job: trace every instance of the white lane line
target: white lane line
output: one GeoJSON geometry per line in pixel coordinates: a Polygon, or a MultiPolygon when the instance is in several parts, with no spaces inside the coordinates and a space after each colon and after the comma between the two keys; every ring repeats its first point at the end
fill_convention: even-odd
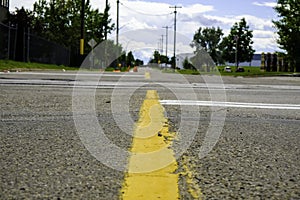
{"type": "MultiPolygon", "coordinates": [[[[19,87],[44,87],[51,88],[49,87],[56,88],[73,88],[90,89],[132,89],[132,87],[120,86],[97,86],[89,85],[91,86],[86,85],[78,86],[80,85],[68,84],[55,84],[51,85],[47,84],[43,85],[37,84],[31,84],[33,85],[28,84],[26,85],[17,85],[19,87]]],[[[16,86],[16,84],[1,84],[0,82],[0,86],[6,86],[12,87],[16,86]]],[[[154,87],[153,89],[155,89],[154,87]]]]}
{"type": "Polygon", "coordinates": [[[208,84],[204,83],[191,83],[192,87],[196,88],[200,88],[219,89],[226,89],[224,90],[233,89],[283,89],[296,90],[300,90],[300,85],[269,85],[261,84],[263,85],[251,84],[216,84],[212,83],[208,84]]]}
{"type": "Polygon", "coordinates": [[[47,73],[43,72],[12,72],[8,73],[0,72],[0,74],[11,75],[37,75],[54,76],[94,76],[117,77],[124,77],[122,76],[131,77],[144,77],[144,75],[128,73],[120,73],[116,74],[110,73],[100,73],[102,72],[96,73],[84,73],[86,72],[78,73],[80,72],[72,73],[62,73],[64,72],[59,73],[55,73],[51,72],[47,73]]]}
{"type": "Polygon", "coordinates": [[[138,82],[134,81],[130,82],[123,82],[125,81],[120,82],[106,81],[100,81],[80,80],[81,81],[75,80],[50,80],[34,79],[28,80],[30,79],[23,79],[25,80],[19,79],[0,79],[0,84],[6,84],[4,83],[10,84],[8,83],[15,84],[59,84],[63,85],[67,83],[71,83],[75,85],[94,86],[130,86],[134,87],[146,85],[142,82],[138,82]]]}
{"type": "MultiPolygon", "coordinates": [[[[133,81],[140,79],[135,79],[132,81],[105,81],[101,80],[97,81],[92,81],[88,77],[77,80],[76,79],[72,80],[59,80],[31,79],[0,79],[0,84],[10,84],[8,83],[17,84],[39,84],[56,85],[60,84],[62,85],[66,84],[90,86],[101,86],[105,87],[109,86],[114,87],[130,87],[153,86],[158,86],[158,85],[169,88],[180,89],[184,90],[187,88],[193,88],[199,90],[215,90],[236,91],[259,92],[286,92],[287,90],[290,92],[300,93],[300,86],[292,85],[287,85],[283,86],[277,85],[270,85],[270,88],[266,85],[261,85],[262,87],[258,85],[244,85],[224,84],[226,85],[218,84],[211,84],[208,86],[205,84],[199,84],[195,85],[193,84],[177,83],[155,82],[133,81]]],[[[125,77],[131,78],[129,77],[135,78],[139,77],[144,79],[144,75],[129,75],[125,77]]],[[[115,74],[107,74],[103,76],[110,76],[115,74]]],[[[116,74],[115,76],[121,76],[116,74]]]]}
{"type": "MultiPolygon", "coordinates": [[[[130,89],[145,86],[141,84],[136,84],[132,85],[128,84],[110,84],[106,83],[100,84],[92,84],[94,83],[86,84],[88,83],[80,84],[76,84],[75,86],[74,82],[65,82],[67,81],[61,82],[55,81],[39,83],[41,82],[17,82],[19,81],[13,82],[7,82],[0,81],[0,86],[11,86],[26,87],[30,87],[34,86],[38,87],[42,86],[49,87],[53,87],[58,88],[56,87],[67,88],[79,88],[94,89],[95,87],[98,89],[130,89]]],[[[269,92],[273,92],[276,90],[247,90],[247,92],[265,92],[263,93],[269,92]]],[[[143,87],[143,89],[157,89],[157,87],[153,86],[152,87],[150,83],[147,87],[143,87]]],[[[171,87],[174,89],[180,90],[178,89],[186,90],[186,88],[181,88],[171,87]]],[[[288,91],[291,92],[296,93],[300,93],[300,91],[295,91],[291,90],[293,91],[288,91]]],[[[285,90],[279,90],[275,92],[285,92],[285,90]]],[[[238,91],[244,91],[240,89],[239,89],[238,91]]],[[[205,91],[208,89],[202,89],[205,91]]],[[[215,90],[220,90],[218,89],[212,89],[215,90]]]]}
{"type": "MultiPolygon", "coordinates": [[[[96,82],[88,81],[80,81],[76,82],[75,80],[64,80],[60,81],[56,80],[21,80],[11,79],[13,80],[7,79],[0,79],[0,85],[5,86],[12,86],[25,84],[26,85],[46,85],[50,87],[52,85],[56,87],[59,85],[64,86],[69,86],[76,87],[81,85],[84,87],[93,87],[93,88],[97,86],[99,88],[130,88],[143,87],[147,86],[151,88],[156,88],[157,84],[151,84],[153,83],[146,84],[142,82],[123,82],[125,81],[120,82],[100,81],[99,82],[95,81],[96,82]]],[[[269,88],[271,89],[226,89],[224,90],[226,91],[232,91],[261,92],[265,93],[269,92],[273,92],[282,93],[287,92],[287,90],[283,90],[273,89],[269,88]]],[[[176,85],[170,85],[169,88],[172,88],[178,90],[186,90],[186,87],[176,87],[176,85]]],[[[300,90],[288,90],[288,92],[299,93],[300,93],[300,90]]],[[[198,90],[202,91],[206,91],[209,89],[205,88],[198,88],[198,90]]],[[[212,90],[216,91],[223,90],[225,89],[212,89],[211,88],[208,90],[212,91],[212,90]]],[[[167,85],[162,85],[165,86],[167,85]]]]}
{"type": "Polygon", "coordinates": [[[221,107],[225,107],[244,108],[251,108],[270,109],[281,109],[296,110],[300,110],[300,104],[277,104],[257,103],[252,103],[232,102],[228,102],[208,101],[202,101],[182,100],[162,100],[159,102],[163,105],[185,105],[196,106],[221,107]]]}

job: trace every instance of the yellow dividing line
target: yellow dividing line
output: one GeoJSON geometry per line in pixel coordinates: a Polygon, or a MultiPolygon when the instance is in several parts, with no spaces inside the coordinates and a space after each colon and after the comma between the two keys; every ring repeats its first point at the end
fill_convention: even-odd
{"type": "Polygon", "coordinates": [[[181,172],[181,174],[184,178],[187,186],[186,187],[187,190],[190,194],[193,199],[197,199],[199,200],[203,199],[203,194],[200,187],[199,186],[194,180],[194,175],[193,170],[196,166],[191,162],[190,158],[184,155],[182,157],[182,162],[183,172],[181,172]]]}
{"type": "Polygon", "coordinates": [[[134,136],[132,146],[130,151],[132,153],[129,159],[128,168],[121,192],[121,199],[128,200],[145,199],[149,200],[150,199],[172,200],[179,199],[178,180],[178,174],[174,174],[177,169],[177,163],[173,151],[170,146],[174,138],[174,134],[169,133],[169,129],[168,122],[164,115],[164,109],[159,102],[159,97],[156,91],[152,90],[148,90],[146,96],[146,97],[141,107],[139,120],[135,128],[134,136]]]}
{"type": "Polygon", "coordinates": [[[150,78],[151,80],[150,72],[145,72],[145,79],[149,80],[150,78]]]}

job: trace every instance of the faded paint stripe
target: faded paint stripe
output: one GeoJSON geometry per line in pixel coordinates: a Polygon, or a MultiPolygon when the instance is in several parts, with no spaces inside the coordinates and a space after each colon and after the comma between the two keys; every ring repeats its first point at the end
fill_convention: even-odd
{"type": "Polygon", "coordinates": [[[151,79],[151,77],[150,72],[145,72],[145,79],[147,80],[151,79]]]}

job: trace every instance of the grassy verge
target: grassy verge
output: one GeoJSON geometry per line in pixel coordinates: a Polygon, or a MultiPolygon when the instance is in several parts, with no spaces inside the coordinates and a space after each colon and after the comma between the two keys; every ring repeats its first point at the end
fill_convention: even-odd
{"type": "Polygon", "coordinates": [[[0,60],[0,71],[22,71],[41,70],[78,70],[78,68],[73,67],[69,67],[61,65],[60,66],[51,64],[32,63],[29,62],[29,63],[13,61],[9,60],[0,60]]]}
{"type": "Polygon", "coordinates": [[[236,72],[236,67],[231,67],[232,71],[233,72],[227,72],[224,70],[225,66],[222,66],[218,67],[220,74],[224,76],[250,76],[248,77],[255,76],[272,76],[285,75],[293,73],[294,72],[269,72],[263,71],[259,68],[261,67],[242,67],[246,71],[242,72],[236,72]]]}
{"type": "Polygon", "coordinates": [[[261,72],[260,67],[243,67],[245,71],[243,72],[234,72],[236,71],[236,67],[231,67],[232,71],[233,72],[227,72],[224,70],[225,66],[220,66],[218,67],[219,73],[215,71],[216,72],[200,72],[195,70],[187,69],[177,70],[178,73],[183,74],[195,75],[202,74],[219,74],[223,76],[244,76],[248,77],[265,76],[274,76],[291,74],[294,72],[268,72],[262,71],[261,72]]]}
{"type": "Polygon", "coordinates": [[[199,75],[201,73],[199,71],[190,69],[183,69],[179,70],[175,70],[181,74],[195,75],[199,75]]]}

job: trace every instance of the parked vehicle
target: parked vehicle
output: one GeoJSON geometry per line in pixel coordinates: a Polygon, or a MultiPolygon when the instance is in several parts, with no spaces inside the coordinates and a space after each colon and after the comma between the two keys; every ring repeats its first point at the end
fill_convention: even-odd
{"type": "Polygon", "coordinates": [[[227,66],[223,69],[227,72],[232,72],[231,67],[227,66]]]}

